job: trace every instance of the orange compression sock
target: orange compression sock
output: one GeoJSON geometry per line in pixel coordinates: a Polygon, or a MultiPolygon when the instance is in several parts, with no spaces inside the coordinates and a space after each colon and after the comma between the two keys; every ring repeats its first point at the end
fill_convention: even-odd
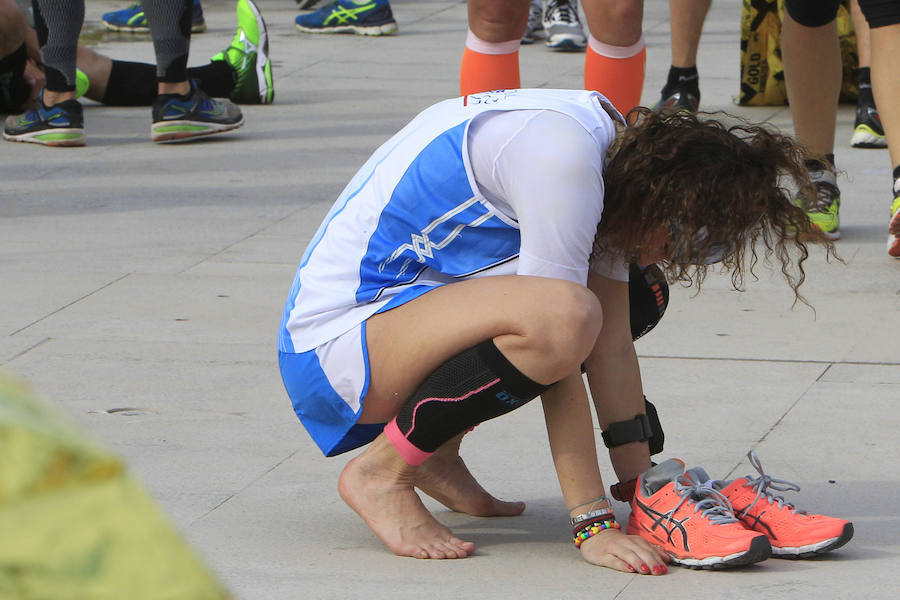
{"type": "Polygon", "coordinates": [[[505,42],[493,43],[482,40],[469,30],[467,37],[461,64],[460,79],[461,96],[497,89],[515,89],[520,87],[519,60],[519,53],[520,39],[505,42]]]}
{"type": "Polygon", "coordinates": [[[645,71],[646,53],[643,35],[635,45],[623,47],[605,44],[590,36],[586,54],[584,76],[585,89],[598,91],[607,97],[623,115],[640,103],[645,71]]]}

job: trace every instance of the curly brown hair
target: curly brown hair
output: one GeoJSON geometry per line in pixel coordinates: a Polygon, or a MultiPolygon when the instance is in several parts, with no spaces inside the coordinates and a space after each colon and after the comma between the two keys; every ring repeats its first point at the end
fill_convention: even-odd
{"type": "Polygon", "coordinates": [[[797,191],[814,194],[804,161],[805,149],[790,137],[725,113],[658,113],[639,106],[628,114],[631,125],[621,132],[612,146],[604,177],[606,189],[603,214],[597,237],[601,244],[630,256],[638,254],[642,245],[659,233],[661,226],[668,226],[671,237],[670,247],[680,251],[661,265],[669,281],[701,285],[710,266],[701,264],[717,243],[729,243],[736,249],[720,265],[731,272],[733,288],[742,289],[745,276],[763,258],[767,263],[774,257],[798,301],[805,302],[798,290],[805,278],[803,263],[809,257],[808,242],[824,244],[827,258],[836,257],[833,245],[809,220],[804,210],[792,202],[797,191]]]}

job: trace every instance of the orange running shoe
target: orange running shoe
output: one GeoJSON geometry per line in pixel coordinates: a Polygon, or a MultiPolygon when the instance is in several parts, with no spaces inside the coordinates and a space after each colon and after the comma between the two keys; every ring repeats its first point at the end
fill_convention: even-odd
{"type": "Polygon", "coordinates": [[[676,459],[669,459],[639,476],[632,504],[632,510],[626,530],[628,534],[640,536],[667,552],[675,564],[698,569],[717,569],[749,564],[764,560],[771,555],[771,547],[765,535],[748,529],[736,518],[727,499],[714,488],[700,486],[692,475],[694,468],[685,473],[683,463],[676,459]]]}
{"type": "Polygon", "coordinates": [[[799,485],[766,475],[755,452],[751,450],[747,455],[751,465],[759,472],[760,476],[756,478],[749,476],[729,481],[709,482],[730,500],[736,515],[747,528],[765,534],[771,544],[773,557],[793,559],[806,558],[828,552],[844,545],[852,538],[854,531],[852,523],[846,520],[817,514],[812,514],[799,510],[772,491],[800,491],[799,485]]]}

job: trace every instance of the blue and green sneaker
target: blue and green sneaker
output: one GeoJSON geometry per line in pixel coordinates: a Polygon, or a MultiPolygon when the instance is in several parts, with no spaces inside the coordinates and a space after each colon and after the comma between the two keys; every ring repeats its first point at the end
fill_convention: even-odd
{"type": "Polygon", "coordinates": [[[244,121],[240,109],[229,100],[211,98],[199,88],[196,81],[192,79],[190,92],[184,95],[176,94],[160,94],[154,101],[152,107],[152,119],[151,134],[153,142],[162,142],[180,140],[230,131],[243,125],[244,121]]]}
{"type": "MultiPolygon", "coordinates": [[[[149,26],[142,5],[139,0],[127,8],[103,14],[101,21],[108,30],[119,32],[138,33],[149,33],[149,26]]],[[[196,33],[206,32],[206,25],[200,0],[193,0],[191,32],[196,33]]]]}
{"type": "Polygon", "coordinates": [[[271,104],[274,98],[274,91],[271,62],[268,56],[268,39],[266,25],[258,8],[251,0],[238,0],[236,9],[238,24],[237,29],[229,47],[211,58],[212,61],[224,61],[233,69],[235,85],[230,96],[232,101],[241,104],[271,104]]]}
{"type": "Polygon", "coordinates": [[[393,17],[390,5],[388,0],[335,0],[313,13],[299,15],[295,20],[297,29],[303,32],[318,33],[350,33],[373,36],[394,34],[399,29],[393,17]]]}
{"type": "Polygon", "coordinates": [[[34,107],[23,114],[6,118],[3,137],[10,141],[34,143],[50,146],[85,146],[83,111],[81,104],[76,100],[67,100],[48,107],[43,104],[43,93],[42,91],[34,107]]]}

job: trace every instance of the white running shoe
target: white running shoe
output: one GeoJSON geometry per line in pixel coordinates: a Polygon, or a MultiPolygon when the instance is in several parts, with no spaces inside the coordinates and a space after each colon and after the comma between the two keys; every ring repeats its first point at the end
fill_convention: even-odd
{"type": "Polygon", "coordinates": [[[585,49],[587,44],[587,39],[583,31],[579,18],[577,0],[548,0],[543,15],[543,27],[547,37],[545,45],[553,50],[568,51],[581,51],[585,49]]]}

